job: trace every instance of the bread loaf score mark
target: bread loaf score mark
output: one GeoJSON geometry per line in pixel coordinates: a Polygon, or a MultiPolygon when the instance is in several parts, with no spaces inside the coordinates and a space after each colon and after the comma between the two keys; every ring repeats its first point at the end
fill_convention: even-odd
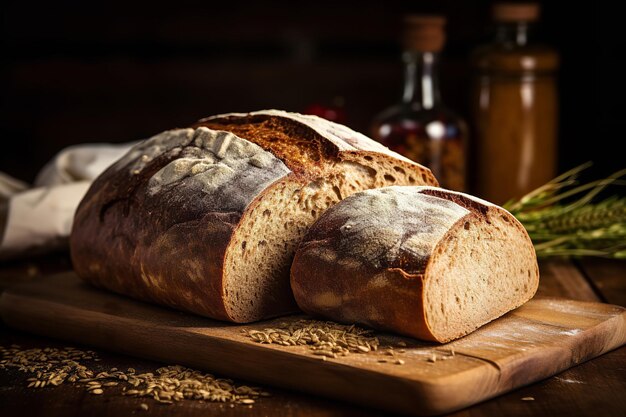
{"type": "MultiPolygon", "coordinates": [[[[271,182],[289,173],[288,168],[277,158],[253,143],[242,139],[229,132],[209,130],[205,127],[200,127],[193,132],[192,146],[185,149],[184,156],[175,159],[161,169],[150,178],[148,185],[148,191],[152,194],[157,194],[165,188],[176,187],[184,179],[188,179],[189,186],[198,189],[207,194],[211,194],[227,184],[231,184],[243,173],[256,176],[260,174],[264,180],[251,182],[255,188],[242,193],[243,197],[256,196],[271,182]],[[277,175],[266,175],[278,171],[277,175]]],[[[239,206],[244,208],[250,201],[242,201],[239,206]]],[[[238,197],[238,193],[229,198],[238,197]]],[[[184,133],[190,136],[190,131],[184,133]]]]}
{"type": "MultiPolygon", "coordinates": [[[[354,151],[365,151],[390,156],[402,162],[395,167],[396,171],[413,177],[413,183],[431,183],[436,181],[429,170],[415,171],[416,163],[390,150],[378,142],[371,139],[342,125],[325,120],[315,116],[291,113],[275,110],[267,110],[248,114],[234,113],[208,117],[198,122],[195,126],[204,126],[214,129],[230,131],[257,144],[280,158],[297,175],[303,175],[313,179],[324,173],[325,163],[336,161],[337,158],[344,159],[342,153],[354,151]],[[291,123],[285,123],[285,114],[289,117],[291,123]],[[415,179],[415,173],[422,178],[415,179]]],[[[377,158],[363,154],[365,161],[372,161],[377,158]]],[[[392,173],[384,172],[383,174],[393,175],[392,173]]]]}
{"type": "Polygon", "coordinates": [[[94,284],[127,295],[218,319],[245,322],[292,312],[297,308],[289,284],[289,270],[295,248],[310,225],[329,207],[358,190],[394,184],[437,184],[429,170],[398,155],[350,129],[318,118],[277,111],[267,111],[244,115],[229,115],[206,119],[193,128],[167,131],[139,144],[95,181],[78,208],[70,241],[73,262],[79,276],[94,284]]]}

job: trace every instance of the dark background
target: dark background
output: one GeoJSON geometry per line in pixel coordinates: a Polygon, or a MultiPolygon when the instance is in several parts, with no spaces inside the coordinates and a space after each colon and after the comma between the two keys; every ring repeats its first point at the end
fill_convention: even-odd
{"type": "MultiPolygon", "coordinates": [[[[1,118],[0,170],[30,182],[39,168],[61,148],[75,143],[103,141],[118,142],[143,138],[165,129],[187,125],[204,116],[218,113],[276,108],[302,112],[311,103],[331,104],[335,97],[344,97],[349,127],[366,132],[373,115],[400,99],[402,72],[398,42],[403,12],[443,13],[448,17],[448,37],[441,77],[444,101],[467,119],[468,109],[469,52],[489,37],[491,1],[317,1],[300,4],[292,1],[226,2],[217,3],[177,0],[161,6],[156,2],[57,2],[6,1],[0,6],[2,27],[1,118]]],[[[556,1],[543,3],[543,18],[536,37],[560,51],[562,62],[559,79],[561,105],[559,170],[565,170],[588,160],[595,160],[594,176],[606,175],[625,166],[622,94],[625,44],[617,14],[588,2],[583,10],[556,1]]]]}

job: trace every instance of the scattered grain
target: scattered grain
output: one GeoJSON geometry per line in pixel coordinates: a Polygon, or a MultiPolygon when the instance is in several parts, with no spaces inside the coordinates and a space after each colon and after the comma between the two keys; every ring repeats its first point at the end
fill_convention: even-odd
{"type": "Polygon", "coordinates": [[[245,334],[257,343],[270,344],[276,344],[284,346],[308,346],[314,355],[336,358],[340,356],[345,356],[351,353],[366,353],[377,350],[380,344],[378,338],[373,335],[373,331],[357,327],[353,325],[348,326],[335,323],[313,320],[300,320],[292,323],[280,323],[277,327],[260,330],[242,330],[245,334]]]}
{"type": "MultiPolygon", "coordinates": [[[[159,368],[154,372],[138,373],[132,367],[125,372],[113,367],[108,371],[96,373],[78,361],[90,360],[97,361],[96,353],[92,351],[83,351],[68,347],[60,349],[54,348],[21,349],[17,344],[7,348],[0,345],[0,369],[14,368],[21,372],[35,374],[26,380],[28,388],[42,388],[50,385],[55,386],[65,383],[79,383],[84,384],[86,392],[95,395],[104,394],[104,387],[115,387],[122,383],[122,395],[151,398],[163,404],[170,404],[183,400],[194,400],[237,403],[245,405],[252,405],[257,397],[271,395],[257,388],[244,385],[236,385],[232,380],[216,378],[212,375],[178,365],[159,368]]],[[[335,352],[327,347],[320,352],[331,357],[337,357],[335,352]]],[[[147,405],[141,404],[141,408],[147,410],[147,405]]]]}

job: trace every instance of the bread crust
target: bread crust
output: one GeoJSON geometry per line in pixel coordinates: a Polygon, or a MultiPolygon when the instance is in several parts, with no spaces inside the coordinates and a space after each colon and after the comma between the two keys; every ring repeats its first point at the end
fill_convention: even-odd
{"type": "MultiPolygon", "coordinates": [[[[224,264],[229,246],[244,214],[270,190],[286,180],[304,184],[324,177],[334,163],[342,160],[385,159],[414,174],[417,183],[438,184],[429,170],[390,151],[371,140],[344,127],[317,118],[276,111],[266,111],[249,114],[234,114],[204,119],[191,128],[169,131],[157,136],[167,135],[148,149],[153,138],[138,145],[96,179],[77,209],[70,240],[71,255],[75,270],[81,278],[97,286],[140,299],[222,320],[233,320],[225,305],[224,282],[224,264]],[[197,135],[219,135],[219,140],[214,141],[212,152],[219,153],[231,143],[239,143],[254,156],[247,157],[245,168],[233,168],[234,175],[218,187],[202,177],[203,159],[212,160],[197,135]],[[317,156],[280,147],[280,143],[267,140],[267,134],[272,131],[290,141],[290,137],[302,141],[302,147],[317,152],[317,156]],[[250,137],[242,138],[232,131],[235,124],[246,129],[250,137]],[[255,123],[270,124],[270,129],[261,130],[255,123]],[[262,152],[250,151],[250,146],[259,148],[262,152]]],[[[284,306],[295,305],[291,299],[285,301],[284,306]]]]}
{"type": "MultiPolygon", "coordinates": [[[[427,341],[444,342],[452,339],[431,329],[427,315],[426,287],[436,279],[431,269],[445,249],[468,224],[489,223],[490,214],[506,216],[511,226],[519,230],[532,248],[527,232],[516,219],[502,208],[472,196],[432,187],[389,187],[355,194],[328,210],[309,230],[296,252],[291,272],[291,283],[298,306],[307,313],[347,323],[358,322],[378,329],[391,331],[427,341]],[[427,206],[435,202],[423,200],[428,195],[442,201],[441,210],[447,210],[445,201],[457,206],[459,210],[447,217],[434,218],[427,212],[409,212],[410,204],[403,205],[381,193],[397,196],[404,194],[423,195],[418,199],[406,201],[427,206]],[[405,243],[414,237],[429,240],[426,252],[405,243]],[[372,198],[387,199],[385,202],[390,208],[387,214],[367,199],[368,194],[372,198]],[[440,224],[440,232],[429,232],[428,223],[440,224]],[[392,227],[399,227],[399,233],[386,235],[392,227]],[[410,220],[420,215],[415,224],[410,220]],[[359,245],[369,249],[366,254],[359,245]],[[370,220],[363,213],[371,213],[370,220]],[[368,225],[357,225],[364,221],[368,225]]],[[[535,259],[535,270],[529,278],[530,298],[538,286],[538,272],[535,259]]],[[[510,307],[515,308],[524,303],[526,299],[510,307]]]]}
{"type": "MultiPolygon", "coordinates": [[[[150,192],[151,180],[168,165],[190,156],[200,157],[195,141],[203,131],[198,129],[181,129],[166,132],[139,145],[95,180],[77,209],[70,240],[71,255],[74,267],[80,277],[92,284],[140,299],[163,304],[187,311],[196,311],[218,319],[228,320],[224,306],[221,283],[225,250],[232,234],[250,200],[258,195],[264,184],[276,181],[290,172],[277,158],[266,167],[249,167],[255,170],[255,187],[242,187],[235,198],[232,183],[226,183],[212,190],[200,190],[194,175],[186,176],[155,192],[150,192]],[[157,139],[167,134],[162,142],[157,139]]],[[[236,174],[235,180],[244,178],[236,174]]]]}

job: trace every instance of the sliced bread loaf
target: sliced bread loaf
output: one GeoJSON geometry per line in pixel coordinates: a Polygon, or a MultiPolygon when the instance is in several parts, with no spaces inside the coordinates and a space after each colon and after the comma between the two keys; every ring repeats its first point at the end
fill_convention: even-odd
{"type": "Polygon", "coordinates": [[[86,281],[123,294],[222,320],[248,322],[297,310],[289,284],[289,270],[295,249],[308,228],[326,209],[353,193],[365,189],[395,184],[438,184],[429,170],[393,152],[376,142],[343,126],[316,117],[271,110],[245,114],[230,114],[203,119],[191,128],[166,131],[139,144],[96,179],[77,210],[70,241],[71,253],[76,272],[86,281]]]}
{"type": "Polygon", "coordinates": [[[445,342],[463,336],[528,301],[537,290],[539,275],[534,248],[523,226],[507,211],[490,203],[468,195],[432,187],[387,187],[356,193],[328,210],[311,228],[297,250],[291,272],[291,284],[297,303],[305,312],[348,323],[360,323],[426,340],[445,342]]]}

